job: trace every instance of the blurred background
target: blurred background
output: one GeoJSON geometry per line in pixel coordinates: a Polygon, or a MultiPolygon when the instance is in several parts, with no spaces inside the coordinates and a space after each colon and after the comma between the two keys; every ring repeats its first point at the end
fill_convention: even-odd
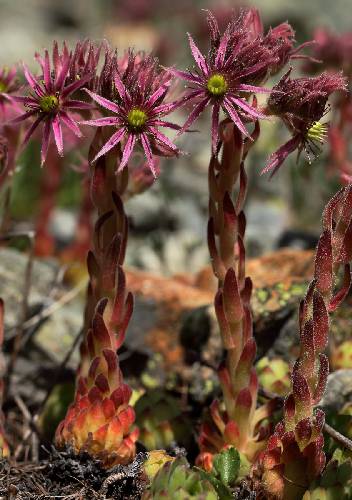
{"type": "MultiPolygon", "coordinates": [[[[203,9],[211,8],[222,25],[226,24],[233,9],[239,7],[239,2],[222,0],[178,0],[174,2],[163,0],[25,0],[0,0],[0,65],[11,65],[22,60],[35,69],[34,53],[50,47],[53,40],[66,40],[71,47],[79,39],[89,38],[99,41],[106,39],[121,52],[129,47],[154,52],[163,64],[186,68],[192,63],[185,33],[190,31],[204,50],[207,46],[207,31],[203,9]]],[[[178,144],[188,154],[177,160],[167,160],[162,162],[160,180],[148,191],[128,202],[128,210],[131,215],[132,234],[128,256],[128,264],[166,275],[198,270],[208,263],[208,253],[204,240],[207,214],[207,166],[209,155],[209,118],[206,114],[197,124],[200,134],[182,137],[178,144]]],[[[327,169],[326,152],[310,165],[303,154],[299,164],[292,156],[272,182],[259,175],[268,155],[288,138],[287,132],[271,123],[263,125],[263,132],[257,146],[249,158],[250,191],[247,208],[248,220],[247,237],[250,255],[256,256],[283,245],[291,245],[305,248],[314,245],[316,236],[319,232],[321,209],[339,184],[337,176],[327,169]]],[[[318,26],[324,26],[340,32],[351,27],[351,0],[295,0],[259,0],[251,4],[259,8],[267,28],[288,20],[296,31],[296,38],[299,43],[309,40],[318,26]]],[[[38,145],[31,146],[23,156],[16,172],[11,202],[12,214],[20,224],[35,218],[40,183],[34,181],[40,177],[38,145]]],[[[50,230],[59,245],[65,246],[73,239],[75,228],[75,219],[81,196],[80,173],[65,168],[58,196],[58,205],[51,217],[50,230]]],[[[182,124],[185,116],[181,114],[174,119],[182,124]]],[[[66,157],[69,166],[74,160],[66,157]]],[[[300,63],[295,70],[300,74],[300,63]]]]}

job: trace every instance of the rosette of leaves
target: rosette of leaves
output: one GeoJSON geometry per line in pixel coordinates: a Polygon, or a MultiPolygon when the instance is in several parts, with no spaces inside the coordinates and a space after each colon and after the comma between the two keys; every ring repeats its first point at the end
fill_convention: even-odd
{"type": "Polygon", "coordinates": [[[265,389],[269,391],[283,396],[287,394],[290,388],[290,368],[287,362],[280,358],[276,358],[270,359],[265,356],[258,361],[256,365],[258,379],[261,386],[265,389]]]}
{"type": "Polygon", "coordinates": [[[208,479],[201,475],[199,471],[190,467],[187,461],[184,457],[180,457],[172,461],[166,463],[159,471],[154,478],[148,491],[144,493],[143,500],[160,500],[158,499],[181,500],[195,499],[202,500],[216,500],[219,498],[214,487],[208,479]]]}
{"type": "Polygon", "coordinates": [[[241,480],[249,474],[250,468],[250,463],[246,457],[235,448],[230,446],[213,456],[211,471],[206,471],[202,469],[198,469],[201,476],[212,484],[216,491],[220,500],[229,500],[236,498],[243,485],[240,484],[241,480]]]}
{"type": "Polygon", "coordinates": [[[189,445],[191,438],[192,427],[186,417],[182,413],[179,402],[176,398],[166,392],[159,389],[147,391],[138,401],[135,406],[136,418],[136,423],[140,431],[139,440],[148,450],[163,449],[169,448],[172,444],[176,443],[185,447],[189,445]]]}
{"type": "Polygon", "coordinates": [[[341,449],[336,449],[332,457],[319,480],[303,495],[303,500],[348,500],[352,498],[352,457],[347,457],[341,449]]]}

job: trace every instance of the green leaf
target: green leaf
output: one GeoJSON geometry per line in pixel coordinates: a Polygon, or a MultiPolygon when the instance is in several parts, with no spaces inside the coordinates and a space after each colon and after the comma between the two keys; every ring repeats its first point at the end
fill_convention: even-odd
{"type": "Polygon", "coordinates": [[[216,471],[220,477],[221,482],[230,487],[234,485],[238,477],[241,462],[239,452],[233,447],[231,447],[222,451],[214,456],[213,462],[213,466],[216,471]]]}
{"type": "Polygon", "coordinates": [[[202,478],[203,479],[208,480],[212,485],[216,491],[217,494],[219,498],[219,500],[233,500],[233,496],[230,489],[212,474],[205,471],[197,467],[194,467],[198,472],[202,478]]]}

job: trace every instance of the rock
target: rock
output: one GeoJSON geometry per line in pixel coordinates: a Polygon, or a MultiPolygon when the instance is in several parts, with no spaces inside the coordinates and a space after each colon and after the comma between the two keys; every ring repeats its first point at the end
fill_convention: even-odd
{"type": "Polygon", "coordinates": [[[347,403],[352,401],[352,369],[345,369],[339,370],[329,374],[328,378],[327,387],[323,398],[320,403],[320,406],[325,410],[338,411],[347,403]]]}
{"type": "MultiPolygon", "coordinates": [[[[20,318],[26,268],[28,260],[28,256],[16,250],[8,248],[0,248],[0,295],[3,299],[5,304],[5,332],[18,324],[20,318]]],[[[52,289],[60,266],[54,261],[45,261],[34,259],[31,279],[31,283],[28,301],[30,309],[34,310],[43,305],[48,303],[48,298],[52,289]]]]}

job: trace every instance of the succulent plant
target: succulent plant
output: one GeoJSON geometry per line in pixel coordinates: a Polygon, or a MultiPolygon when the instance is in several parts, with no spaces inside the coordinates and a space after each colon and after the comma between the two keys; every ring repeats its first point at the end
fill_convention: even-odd
{"type": "Polygon", "coordinates": [[[134,408],[136,413],[136,423],[140,430],[139,439],[148,450],[163,449],[167,448],[176,443],[182,446],[187,447],[191,439],[192,427],[190,422],[184,414],[183,416],[178,400],[164,391],[159,389],[155,389],[147,392],[138,400],[134,408]]]}
{"type": "Polygon", "coordinates": [[[148,490],[143,496],[143,500],[159,500],[163,499],[176,500],[186,500],[190,499],[201,500],[217,500],[218,496],[214,488],[210,482],[202,477],[198,472],[190,467],[186,459],[182,457],[166,463],[158,472],[154,478],[148,490]]]}
{"type": "MultiPolygon", "coordinates": [[[[64,419],[59,425],[56,432],[56,444],[61,447],[67,445],[72,446],[76,453],[85,451],[101,461],[102,465],[107,468],[117,464],[126,464],[133,460],[135,453],[135,445],[138,435],[138,429],[133,428],[135,413],[129,402],[132,391],[124,381],[119,365],[117,351],[124,341],[125,334],[133,308],[133,296],[127,292],[125,275],[122,268],[127,234],[127,220],[120,197],[116,193],[112,193],[111,200],[114,210],[102,213],[95,225],[95,245],[94,252],[89,252],[87,260],[90,278],[85,319],[85,336],[81,346],[81,364],[78,372],[76,392],[74,400],[70,406],[64,419]]],[[[104,182],[101,177],[99,188],[104,189],[104,182]]]]}
{"type": "Polygon", "coordinates": [[[313,485],[303,496],[303,500],[349,500],[352,496],[352,457],[346,457],[341,449],[336,449],[317,484],[313,485]]]}
{"type": "Polygon", "coordinates": [[[172,457],[167,454],[165,450],[153,450],[148,453],[146,459],[143,464],[143,470],[149,481],[151,482],[160,469],[168,462],[174,461],[176,457],[172,457]]]}
{"type": "Polygon", "coordinates": [[[351,282],[350,262],[352,258],[351,234],[349,229],[352,225],[352,184],[340,190],[328,203],[323,214],[323,230],[316,249],[314,278],[309,285],[305,298],[301,302],[299,312],[300,342],[300,355],[292,369],[292,390],[285,400],[283,420],[278,423],[273,434],[269,439],[267,448],[262,458],[263,469],[263,488],[276,499],[300,500],[304,493],[314,481],[323,472],[326,458],[323,449],[324,444],[323,429],[325,418],[324,412],[316,406],[324,394],[329,370],[328,360],[323,352],[327,347],[330,321],[329,316],[341,303],[348,293],[351,282]],[[334,287],[338,282],[339,288],[334,287]]]}
{"type": "Polygon", "coordinates": [[[259,383],[265,389],[279,395],[286,395],[291,387],[290,377],[290,368],[287,362],[280,358],[269,359],[267,356],[263,357],[257,362],[256,367],[259,383]]]}

